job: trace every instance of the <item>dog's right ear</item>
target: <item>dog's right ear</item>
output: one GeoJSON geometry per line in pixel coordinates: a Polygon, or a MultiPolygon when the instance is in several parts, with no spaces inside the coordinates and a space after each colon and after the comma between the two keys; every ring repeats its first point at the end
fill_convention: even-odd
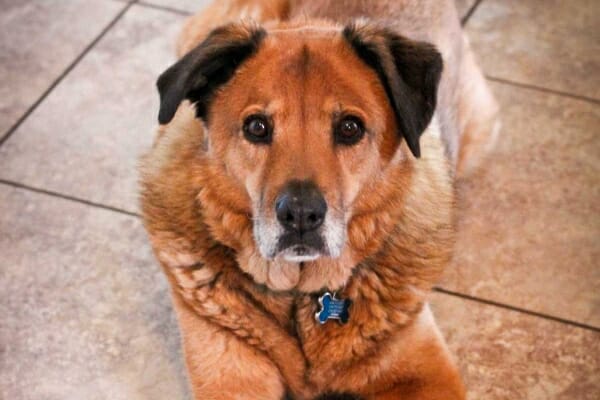
{"type": "Polygon", "coordinates": [[[255,53],[266,33],[262,28],[248,24],[230,24],[213,30],[209,35],[206,40],[161,74],[157,82],[160,97],[159,124],[167,124],[172,120],[179,105],[185,98],[195,104],[197,118],[206,119],[209,104],[214,96],[215,91],[232,77],[238,67],[249,57],[255,53]]]}

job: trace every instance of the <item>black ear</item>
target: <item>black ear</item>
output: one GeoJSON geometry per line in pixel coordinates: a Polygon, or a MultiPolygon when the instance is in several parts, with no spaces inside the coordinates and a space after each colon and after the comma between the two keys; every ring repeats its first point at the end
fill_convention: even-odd
{"type": "Polygon", "coordinates": [[[343,34],[361,59],[376,71],[385,89],[387,95],[395,113],[397,123],[411,151],[415,157],[420,157],[420,149],[419,140],[420,136],[427,127],[434,113],[437,97],[437,89],[443,67],[441,55],[432,44],[410,40],[395,33],[388,29],[374,26],[353,24],[345,28],[343,34]]]}
{"type": "Polygon", "coordinates": [[[165,71],[158,79],[157,84],[160,96],[159,124],[165,124],[171,121],[180,103],[186,98],[195,104],[197,117],[206,119],[207,108],[217,88],[227,82],[232,76],[237,68],[249,57],[256,52],[260,43],[266,34],[264,30],[255,26],[243,24],[231,24],[216,29],[210,33],[206,40],[165,71]]]}

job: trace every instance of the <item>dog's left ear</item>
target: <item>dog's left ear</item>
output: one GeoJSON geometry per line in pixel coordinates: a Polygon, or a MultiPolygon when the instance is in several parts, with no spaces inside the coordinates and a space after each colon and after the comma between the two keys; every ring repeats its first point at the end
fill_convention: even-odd
{"type": "Polygon", "coordinates": [[[354,50],[363,61],[375,70],[384,87],[395,114],[398,126],[411,151],[415,157],[420,157],[420,149],[419,140],[420,136],[427,127],[432,117],[436,106],[437,90],[443,67],[442,57],[433,45],[423,42],[414,41],[401,36],[388,29],[370,25],[357,23],[348,26],[343,30],[343,34],[354,50]]]}
{"type": "Polygon", "coordinates": [[[180,103],[186,99],[194,103],[197,117],[206,120],[210,103],[217,89],[231,78],[239,66],[257,51],[260,44],[266,33],[263,29],[255,25],[243,23],[225,25],[213,30],[203,42],[164,72],[157,81],[157,86],[160,96],[159,124],[166,124],[172,120],[180,103]]]}

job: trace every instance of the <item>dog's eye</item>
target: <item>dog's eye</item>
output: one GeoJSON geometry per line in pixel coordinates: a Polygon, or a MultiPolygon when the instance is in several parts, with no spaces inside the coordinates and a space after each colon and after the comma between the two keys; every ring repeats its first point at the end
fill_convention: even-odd
{"type": "Polygon", "coordinates": [[[265,116],[261,115],[251,115],[244,120],[243,129],[244,135],[247,140],[253,143],[271,143],[271,128],[269,122],[265,116]]]}
{"type": "Polygon", "coordinates": [[[351,145],[357,143],[364,135],[364,126],[362,122],[358,117],[352,116],[346,116],[340,120],[335,128],[334,134],[336,143],[351,145]]]}

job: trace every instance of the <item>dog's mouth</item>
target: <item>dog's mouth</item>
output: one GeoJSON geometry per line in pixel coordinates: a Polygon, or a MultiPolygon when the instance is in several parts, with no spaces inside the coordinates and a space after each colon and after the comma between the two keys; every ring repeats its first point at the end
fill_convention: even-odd
{"type": "Polygon", "coordinates": [[[279,252],[278,256],[283,258],[285,261],[297,263],[302,263],[310,261],[314,261],[323,255],[321,251],[302,245],[295,245],[279,252]]]}
{"type": "Polygon", "coordinates": [[[279,238],[278,245],[278,252],[277,257],[282,257],[285,261],[301,263],[315,260],[322,256],[327,256],[323,240],[319,234],[310,231],[308,234],[300,235],[293,233],[285,233],[279,238]]]}

